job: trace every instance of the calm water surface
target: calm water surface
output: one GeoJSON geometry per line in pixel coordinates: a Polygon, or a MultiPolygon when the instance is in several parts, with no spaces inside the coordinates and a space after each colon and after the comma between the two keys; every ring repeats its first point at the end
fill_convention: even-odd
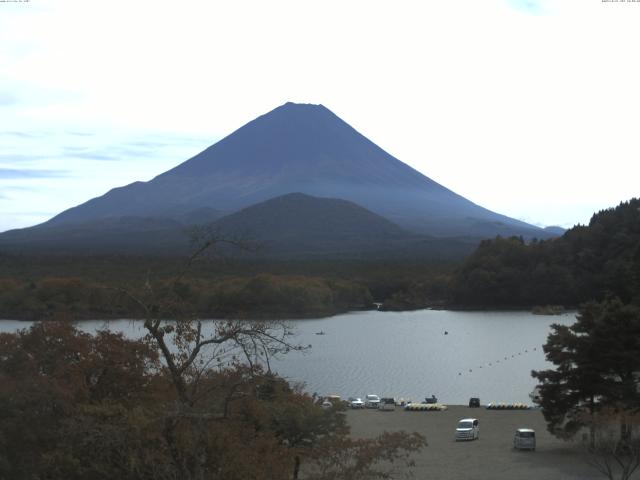
{"type": "MultiPolygon", "coordinates": [[[[531,370],[549,368],[541,348],[553,323],[570,324],[575,321],[575,313],[556,316],[539,316],[524,312],[465,312],[422,310],[411,312],[356,312],[317,320],[292,320],[299,343],[313,345],[307,353],[291,353],[272,363],[272,368],[291,381],[305,383],[307,391],[344,396],[363,396],[369,393],[419,400],[434,393],[442,403],[467,404],[469,397],[478,396],[482,402],[529,402],[528,395],[536,384],[530,375],[531,370]]],[[[125,320],[108,322],[109,329],[123,332],[134,338],[144,334],[141,322],[125,320]]],[[[27,326],[29,322],[0,321],[0,331],[13,331],[27,326]]],[[[89,321],[78,324],[86,332],[105,327],[104,321],[89,321]]]]}

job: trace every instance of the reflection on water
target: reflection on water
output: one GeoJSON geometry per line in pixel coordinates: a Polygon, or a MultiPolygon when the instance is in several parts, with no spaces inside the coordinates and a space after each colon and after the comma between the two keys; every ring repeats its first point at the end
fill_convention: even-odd
{"type": "MultiPolygon", "coordinates": [[[[305,383],[307,391],[322,394],[336,394],[346,397],[375,393],[381,396],[394,396],[417,401],[433,394],[443,403],[466,404],[470,397],[480,397],[482,402],[529,402],[528,395],[536,384],[530,375],[531,370],[548,368],[541,346],[546,340],[551,323],[571,324],[575,321],[574,314],[550,317],[521,312],[463,312],[423,310],[411,312],[357,312],[318,320],[292,320],[300,344],[311,344],[312,348],[306,353],[291,353],[272,363],[272,368],[291,381],[305,383]]],[[[125,332],[127,336],[136,338],[144,335],[143,322],[126,320],[108,321],[108,329],[125,332]]],[[[28,322],[0,321],[0,331],[13,331],[29,326],[28,322]]],[[[80,323],[82,330],[94,331],[107,325],[102,320],[80,323]]]]}

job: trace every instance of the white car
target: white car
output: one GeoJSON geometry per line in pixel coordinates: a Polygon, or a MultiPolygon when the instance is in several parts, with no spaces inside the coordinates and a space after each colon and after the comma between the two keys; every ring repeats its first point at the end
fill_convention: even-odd
{"type": "Polygon", "coordinates": [[[472,440],[479,439],[479,423],[477,419],[473,418],[464,418],[459,421],[457,427],[456,426],[455,439],[457,441],[472,440]]]}
{"type": "Polygon", "coordinates": [[[365,407],[365,404],[360,397],[350,397],[349,396],[348,401],[349,406],[353,409],[360,409],[365,407]]]}
{"type": "Polygon", "coordinates": [[[368,408],[378,408],[380,402],[380,398],[378,395],[372,394],[368,394],[365,398],[365,407],[368,408]]]}

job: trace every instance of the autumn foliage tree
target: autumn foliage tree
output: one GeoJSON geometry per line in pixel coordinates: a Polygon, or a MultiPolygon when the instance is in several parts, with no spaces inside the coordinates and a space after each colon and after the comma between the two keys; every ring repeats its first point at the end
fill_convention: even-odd
{"type": "MultiPolygon", "coordinates": [[[[59,478],[55,476],[44,476],[43,472],[55,472],[67,465],[80,465],[81,449],[63,447],[78,433],[78,420],[88,413],[93,419],[109,417],[114,409],[123,413],[122,418],[132,414],[139,405],[149,404],[156,395],[157,383],[153,373],[159,369],[157,352],[144,343],[125,339],[122,335],[104,331],[92,336],[81,332],[67,322],[35,323],[31,328],[16,334],[0,334],[0,478],[7,479],[36,478],[59,478]]],[[[111,441],[116,442],[120,436],[111,437],[111,441]]]]}
{"type": "MultiPolygon", "coordinates": [[[[195,396],[190,394],[188,404],[183,403],[171,375],[150,341],[125,339],[121,334],[102,331],[90,336],[66,322],[44,322],[13,334],[0,334],[0,479],[165,479],[188,478],[260,479],[307,478],[312,479],[391,478],[408,473],[411,463],[410,454],[424,446],[424,439],[418,434],[394,433],[372,440],[350,440],[343,408],[323,409],[316,399],[259,366],[240,363],[234,366],[202,369],[195,396]]],[[[192,379],[188,379],[186,388],[193,393],[192,379]]]]}
{"type": "Polygon", "coordinates": [[[118,294],[137,304],[144,313],[145,338],[133,340],[107,330],[88,335],[67,322],[36,322],[30,329],[0,336],[0,480],[91,479],[277,480],[304,478],[318,480],[393,478],[410,473],[411,453],[427,444],[420,434],[397,433],[370,440],[350,440],[343,407],[323,409],[315,399],[271,372],[271,358],[306,348],[292,342],[291,328],[286,323],[237,320],[202,321],[193,312],[183,280],[190,263],[209,245],[205,244],[171,282],[154,283],[150,278],[140,292],[117,289],[118,294]]]}

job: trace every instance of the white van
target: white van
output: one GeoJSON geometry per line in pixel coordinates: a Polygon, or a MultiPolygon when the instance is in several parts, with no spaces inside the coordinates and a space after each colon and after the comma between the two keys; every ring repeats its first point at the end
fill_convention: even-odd
{"type": "Polygon", "coordinates": [[[456,428],[455,437],[456,441],[472,440],[479,439],[479,421],[474,418],[466,418],[460,420],[456,428]]]}
{"type": "Polygon", "coordinates": [[[394,398],[381,398],[378,407],[379,410],[391,411],[395,411],[395,406],[396,406],[394,398]]]}
{"type": "Polygon", "coordinates": [[[368,408],[378,408],[380,402],[380,398],[378,395],[372,394],[368,394],[365,398],[365,407],[368,408]]]}
{"type": "Polygon", "coordinates": [[[530,450],[535,451],[536,447],[536,442],[535,431],[532,429],[525,428],[517,429],[514,435],[513,445],[514,449],[523,450],[527,449],[530,450]]]}

